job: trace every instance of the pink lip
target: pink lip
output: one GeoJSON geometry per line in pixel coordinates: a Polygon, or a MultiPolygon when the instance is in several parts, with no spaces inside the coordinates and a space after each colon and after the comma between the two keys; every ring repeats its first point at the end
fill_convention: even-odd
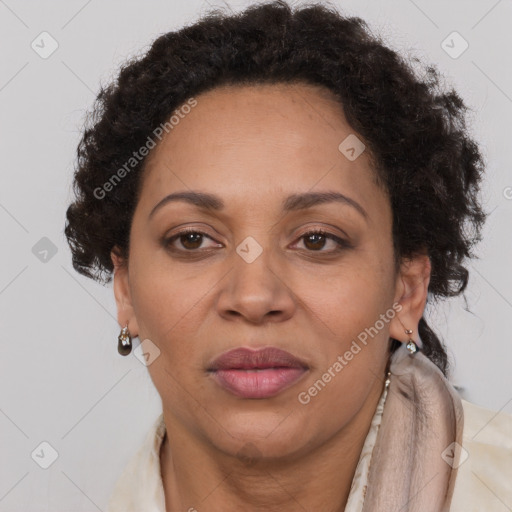
{"type": "Polygon", "coordinates": [[[267,398],[275,395],[294,384],[308,369],[307,365],[287,352],[273,347],[268,347],[258,350],[254,350],[242,347],[225,352],[215,359],[208,369],[216,383],[237,396],[244,398],[267,398]]]}

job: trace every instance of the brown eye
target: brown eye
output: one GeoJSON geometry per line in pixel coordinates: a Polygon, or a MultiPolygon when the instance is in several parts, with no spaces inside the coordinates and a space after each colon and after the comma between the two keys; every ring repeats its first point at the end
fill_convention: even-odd
{"type": "Polygon", "coordinates": [[[326,239],[325,235],[318,233],[314,233],[303,237],[305,246],[309,249],[315,250],[322,249],[325,245],[326,239]]]}
{"type": "Polygon", "coordinates": [[[203,235],[201,233],[193,232],[182,234],[178,237],[181,243],[186,249],[196,249],[200,247],[202,240],[203,235]]]}
{"type": "Polygon", "coordinates": [[[342,249],[350,247],[349,243],[331,233],[326,232],[322,230],[315,230],[303,234],[298,240],[303,240],[304,245],[308,251],[324,253],[335,253],[341,251],[342,249]],[[332,249],[328,250],[322,250],[328,242],[331,242],[332,249]]]}
{"type": "MultiPolygon", "coordinates": [[[[317,252],[323,254],[333,254],[339,252],[344,249],[351,247],[350,243],[330,233],[320,230],[316,230],[305,233],[298,240],[304,240],[304,247],[309,252],[317,252]],[[323,250],[327,246],[328,248],[330,243],[331,249],[323,250]]],[[[187,253],[201,252],[209,247],[201,247],[206,240],[214,241],[210,236],[203,232],[192,229],[188,229],[180,232],[162,241],[164,247],[175,252],[187,253]]],[[[219,247],[221,244],[211,247],[219,247]]]]}
{"type": "Polygon", "coordinates": [[[192,229],[184,230],[168,238],[163,240],[164,247],[177,252],[191,252],[199,250],[206,239],[213,240],[212,238],[205,233],[192,229]]]}

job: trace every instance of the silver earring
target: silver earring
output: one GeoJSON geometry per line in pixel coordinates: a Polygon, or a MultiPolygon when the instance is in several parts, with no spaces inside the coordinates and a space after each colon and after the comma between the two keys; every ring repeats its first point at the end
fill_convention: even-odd
{"type": "Polygon", "coordinates": [[[387,371],[386,376],[385,384],[385,388],[388,388],[390,384],[391,371],[387,371]]]}
{"type": "MultiPolygon", "coordinates": [[[[411,354],[415,354],[419,349],[417,345],[412,338],[410,338],[407,343],[406,347],[411,354]]],[[[405,333],[409,335],[412,334],[413,331],[410,329],[405,329],[405,333]]]]}
{"type": "Polygon", "coordinates": [[[122,329],[118,337],[118,353],[124,356],[129,355],[132,349],[132,345],[131,341],[132,339],[128,330],[128,323],[122,329]]]}

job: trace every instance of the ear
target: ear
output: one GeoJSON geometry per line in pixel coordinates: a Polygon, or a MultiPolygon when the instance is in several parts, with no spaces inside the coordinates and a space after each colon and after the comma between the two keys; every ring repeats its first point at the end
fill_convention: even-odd
{"type": "Polygon", "coordinates": [[[410,338],[418,340],[418,325],[424,311],[427,299],[428,287],[430,281],[431,263],[427,253],[421,253],[405,259],[401,263],[400,271],[397,277],[395,288],[395,301],[403,307],[390,322],[390,336],[393,338],[406,343],[410,338]],[[410,335],[405,333],[406,328],[414,332],[410,335]]]}
{"type": "Polygon", "coordinates": [[[111,250],[111,257],[114,267],[113,286],[117,309],[117,318],[121,327],[128,325],[128,329],[132,337],[138,336],[139,329],[132,304],[129,282],[128,266],[127,262],[120,254],[117,246],[111,250]]]}

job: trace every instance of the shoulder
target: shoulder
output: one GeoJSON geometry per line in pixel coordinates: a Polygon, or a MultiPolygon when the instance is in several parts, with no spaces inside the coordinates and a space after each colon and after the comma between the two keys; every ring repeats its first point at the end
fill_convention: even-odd
{"type": "Polygon", "coordinates": [[[165,425],[162,412],[153,423],[142,444],[132,456],[117,481],[109,500],[106,512],[139,512],[143,510],[147,512],[165,512],[165,498],[160,469],[160,449],[165,432],[165,425]]]}
{"type": "Polygon", "coordinates": [[[462,449],[450,512],[479,512],[483,510],[487,512],[504,512],[512,509],[512,416],[502,411],[494,411],[477,405],[465,400],[461,400],[464,412],[464,421],[462,449]]]}

